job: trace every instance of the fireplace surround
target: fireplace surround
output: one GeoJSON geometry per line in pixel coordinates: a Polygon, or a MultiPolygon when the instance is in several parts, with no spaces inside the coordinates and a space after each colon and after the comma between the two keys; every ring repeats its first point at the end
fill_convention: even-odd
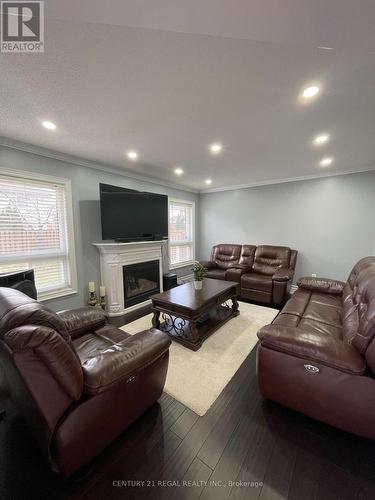
{"type": "Polygon", "coordinates": [[[100,256],[101,282],[107,289],[107,311],[110,316],[120,316],[151,303],[150,296],[163,290],[162,280],[163,272],[163,251],[166,247],[167,241],[156,241],[132,242],[125,243],[109,242],[94,243],[93,245],[99,250],[100,256]],[[152,270],[149,274],[142,276],[150,263],[152,263],[152,270]]]}

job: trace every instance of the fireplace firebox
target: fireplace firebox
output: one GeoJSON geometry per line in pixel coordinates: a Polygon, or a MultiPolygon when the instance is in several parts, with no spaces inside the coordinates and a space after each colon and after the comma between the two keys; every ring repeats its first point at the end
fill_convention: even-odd
{"type": "Polygon", "coordinates": [[[159,263],[158,259],[152,261],[123,266],[124,298],[125,308],[133,306],[149,299],[153,295],[160,292],[160,286],[159,263]]]}

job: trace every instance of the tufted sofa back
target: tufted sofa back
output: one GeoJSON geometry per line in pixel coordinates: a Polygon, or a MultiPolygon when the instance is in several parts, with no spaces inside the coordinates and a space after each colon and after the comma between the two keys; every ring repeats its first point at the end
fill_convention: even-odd
{"type": "Polygon", "coordinates": [[[58,331],[64,340],[69,341],[70,338],[65,326],[64,322],[60,319],[58,315],[39,302],[27,296],[18,290],[10,288],[0,288],[0,339],[3,339],[5,333],[12,329],[26,325],[41,325],[58,331]]]}
{"type": "Polygon", "coordinates": [[[242,246],[234,244],[220,244],[213,247],[211,257],[211,261],[215,262],[217,266],[221,269],[227,269],[234,266],[239,264],[242,246]]]}
{"type": "Polygon", "coordinates": [[[261,245],[256,248],[254,259],[253,268],[252,266],[253,271],[260,274],[271,275],[275,273],[277,269],[282,268],[289,268],[290,264],[291,256],[291,250],[289,247],[277,246],[265,245],[261,245]]]}
{"type": "Polygon", "coordinates": [[[254,257],[256,249],[256,245],[242,245],[241,254],[239,262],[240,265],[243,266],[250,268],[252,267],[254,261],[254,257]]]}
{"type": "Polygon", "coordinates": [[[366,360],[372,371],[375,371],[375,257],[367,257],[362,259],[354,266],[344,287],[342,298],[342,313],[343,335],[345,341],[352,343],[360,353],[366,357],[366,360]]]}

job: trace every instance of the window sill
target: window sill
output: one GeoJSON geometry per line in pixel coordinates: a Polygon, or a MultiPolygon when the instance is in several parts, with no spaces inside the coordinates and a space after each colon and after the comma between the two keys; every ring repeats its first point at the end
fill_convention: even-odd
{"type": "Polygon", "coordinates": [[[194,265],[194,261],[193,260],[191,261],[187,261],[182,263],[176,264],[172,264],[170,265],[170,269],[176,269],[180,268],[194,265]]]}
{"type": "Polygon", "coordinates": [[[55,299],[61,298],[72,295],[77,294],[77,290],[70,288],[51,292],[47,292],[39,294],[38,295],[38,301],[42,302],[55,299]]]}

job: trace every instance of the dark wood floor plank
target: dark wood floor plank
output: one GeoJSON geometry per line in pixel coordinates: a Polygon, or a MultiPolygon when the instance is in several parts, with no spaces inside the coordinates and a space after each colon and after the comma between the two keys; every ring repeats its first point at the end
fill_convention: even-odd
{"type": "Polygon", "coordinates": [[[288,498],[289,491],[297,454],[297,447],[291,438],[294,431],[293,427],[289,425],[286,420],[282,418],[282,414],[270,414],[269,424],[276,435],[271,457],[264,477],[264,483],[259,498],[261,500],[283,500],[288,498]]]}
{"type": "Polygon", "coordinates": [[[260,495],[266,471],[268,467],[275,443],[275,437],[271,431],[269,426],[263,417],[263,409],[262,405],[258,405],[252,424],[255,428],[253,436],[249,444],[249,450],[241,469],[236,479],[237,485],[232,487],[230,499],[243,500],[257,500],[260,495]]]}
{"type": "MultiPolygon", "coordinates": [[[[367,480],[363,480],[362,482],[359,482],[358,489],[358,495],[356,499],[357,500],[375,500],[375,485],[374,483],[367,480]]],[[[357,478],[353,477],[353,482],[358,482],[357,478]]]]}
{"type": "MultiPolygon", "coordinates": [[[[161,476],[161,480],[167,480],[181,481],[211,430],[224,412],[233,404],[238,400],[236,397],[238,393],[242,394],[250,384],[255,381],[249,379],[248,374],[247,363],[243,363],[237,373],[238,377],[238,384],[234,383],[233,379],[227,386],[221,395],[220,400],[217,400],[204,417],[198,419],[179,447],[170,459],[166,462],[161,476]]],[[[159,490],[158,494],[153,493],[152,499],[169,499],[172,493],[168,488],[159,490]]]]}
{"type": "Polygon", "coordinates": [[[229,485],[230,482],[234,482],[238,475],[241,469],[246,456],[254,438],[254,426],[252,420],[252,415],[243,415],[232,435],[226,447],[223,452],[217,465],[211,477],[212,485],[208,485],[204,490],[201,496],[201,500],[223,500],[228,498],[231,493],[232,486],[229,485]]]}
{"type": "Polygon", "coordinates": [[[168,394],[165,392],[163,392],[163,393],[159,399],[159,401],[158,401],[160,405],[167,404],[169,403],[170,404],[173,402],[174,398],[173,398],[168,394]]]}
{"type": "MultiPolygon", "coordinates": [[[[140,500],[146,497],[151,490],[158,488],[157,482],[160,476],[163,461],[169,458],[180,444],[181,440],[176,434],[167,429],[163,436],[149,452],[142,450],[143,459],[135,465],[128,461],[121,464],[117,464],[116,468],[110,471],[107,478],[115,480],[118,478],[123,478],[127,481],[131,482],[128,487],[124,488],[120,492],[127,500],[140,500]]],[[[103,494],[98,496],[98,491],[96,488],[92,496],[87,497],[87,500],[95,500],[98,498],[104,498],[107,490],[104,487],[103,494]]],[[[120,491],[113,491],[113,495],[106,498],[106,500],[117,499],[120,491]]]]}
{"type": "MultiPolygon", "coordinates": [[[[90,499],[101,498],[109,495],[105,492],[112,491],[116,495],[117,489],[111,487],[114,481],[123,480],[130,481],[145,480],[149,478],[149,475],[155,464],[160,463],[167,457],[171,455],[176,448],[180,445],[181,439],[169,430],[162,431],[162,422],[160,427],[156,427],[154,431],[150,432],[143,441],[138,444],[137,449],[128,455],[123,455],[121,459],[113,463],[108,467],[104,476],[102,476],[83,498],[90,499]]],[[[128,494],[135,489],[138,493],[138,487],[129,486],[129,488],[124,488],[120,489],[128,494]]],[[[112,498],[111,494],[108,499],[112,498]]]]}
{"type": "Polygon", "coordinates": [[[244,390],[240,394],[236,404],[231,405],[220,417],[200,449],[197,456],[212,469],[214,469],[219,461],[222,454],[232,434],[238,425],[244,411],[250,406],[247,399],[246,394],[250,394],[254,391],[256,382],[254,381],[247,386],[248,390],[246,392],[246,386],[244,386],[244,390]]]}
{"type": "Polygon", "coordinates": [[[171,428],[174,433],[182,439],[184,439],[188,433],[199,417],[195,412],[188,408],[185,409],[185,410],[177,420],[171,428]]]}
{"type": "Polygon", "coordinates": [[[290,500],[298,500],[302,498],[305,500],[315,500],[317,497],[322,461],[320,457],[324,457],[324,445],[320,444],[315,435],[302,430],[299,434],[298,439],[298,448],[295,465],[291,481],[288,498],[290,500]],[[321,452],[317,455],[317,451],[321,452]]]}
{"type": "Polygon", "coordinates": [[[183,404],[175,400],[173,404],[172,405],[168,407],[168,412],[163,419],[163,423],[164,429],[170,429],[170,428],[180,417],[184,412],[186,408],[183,404]]]}
{"type": "Polygon", "coordinates": [[[335,498],[342,500],[350,500],[357,499],[360,493],[360,486],[359,482],[355,481],[351,474],[328,461],[323,460],[322,463],[316,499],[321,500],[326,500],[335,498]]]}
{"type": "Polygon", "coordinates": [[[212,471],[209,467],[196,457],[191,464],[182,480],[182,487],[178,487],[174,488],[171,498],[171,500],[195,500],[199,498],[204,488],[212,473],[212,471]]]}

